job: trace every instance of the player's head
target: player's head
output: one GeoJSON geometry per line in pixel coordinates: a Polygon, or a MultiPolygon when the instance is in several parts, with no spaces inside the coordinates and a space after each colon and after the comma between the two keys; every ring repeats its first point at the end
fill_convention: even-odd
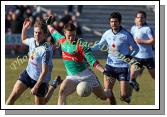
{"type": "Polygon", "coordinates": [[[47,27],[45,23],[41,20],[36,20],[34,26],[34,37],[37,42],[41,42],[45,40],[47,32],[47,27]]]}
{"type": "Polygon", "coordinates": [[[122,17],[120,13],[118,12],[114,12],[110,14],[109,21],[110,25],[113,30],[117,30],[120,26],[121,25],[122,17]]]}
{"type": "Polygon", "coordinates": [[[77,37],[76,39],[77,34],[76,33],[76,29],[75,25],[71,23],[67,23],[66,25],[65,23],[64,30],[64,34],[67,40],[67,41],[72,42],[76,41],[77,37]]]}
{"type": "Polygon", "coordinates": [[[145,12],[143,11],[138,11],[135,16],[135,21],[136,25],[142,26],[142,25],[146,23],[146,18],[147,16],[145,12]]]}

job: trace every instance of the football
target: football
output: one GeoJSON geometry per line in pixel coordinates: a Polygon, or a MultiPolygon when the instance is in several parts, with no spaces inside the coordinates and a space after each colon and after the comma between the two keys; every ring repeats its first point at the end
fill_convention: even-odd
{"type": "Polygon", "coordinates": [[[82,97],[88,97],[91,93],[92,90],[88,83],[84,81],[83,81],[81,82],[77,85],[77,86],[76,90],[78,95],[82,97]]]}

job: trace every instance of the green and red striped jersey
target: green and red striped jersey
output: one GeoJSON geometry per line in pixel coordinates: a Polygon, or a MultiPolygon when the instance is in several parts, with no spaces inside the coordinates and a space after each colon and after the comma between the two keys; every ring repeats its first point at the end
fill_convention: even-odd
{"type": "Polygon", "coordinates": [[[67,75],[74,75],[79,73],[83,71],[88,67],[87,62],[91,65],[90,66],[96,67],[99,63],[94,56],[91,50],[88,45],[88,42],[84,41],[86,40],[78,39],[76,42],[72,43],[68,42],[65,37],[65,36],[62,35],[54,29],[53,28],[50,32],[55,41],[61,45],[62,53],[62,58],[66,69],[67,75]]]}

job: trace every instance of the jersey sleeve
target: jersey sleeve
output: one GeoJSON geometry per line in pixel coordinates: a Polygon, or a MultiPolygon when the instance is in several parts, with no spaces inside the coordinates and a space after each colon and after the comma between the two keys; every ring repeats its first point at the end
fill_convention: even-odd
{"type": "Polygon", "coordinates": [[[60,43],[60,44],[64,42],[65,40],[65,36],[61,35],[58,31],[53,28],[50,32],[52,37],[53,37],[54,41],[55,42],[60,43]]]}
{"type": "Polygon", "coordinates": [[[150,28],[147,29],[147,34],[149,38],[154,38],[154,33],[152,29],[150,28]]]}
{"type": "Polygon", "coordinates": [[[90,65],[90,66],[95,67],[97,67],[95,66],[99,64],[99,63],[93,54],[93,52],[92,52],[90,47],[86,45],[88,44],[86,44],[85,45],[86,41],[82,41],[81,45],[83,52],[85,58],[90,65]]]}
{"type": "Polygon", "coordinates": [[[27,38],[25,41],[25,45],[30,46],[31,46],[34,41],[34,38],[27,38]]]}
{"type": "Polygon", "coordinates": [[[100,41],[92,47],[91,48],[92,51],[96,51],[101,49],[102,45],[106,44],[107,43],[105,39],[106,38],[105,35],[104,33],[100,41]]]}
{"type": "Polygon", "coordinates": [[[139,48],[135,42],[132,35],[129,33],[128,32],[128,37],[127,37],[129,41],[129,45],[134,49],[130,51],[130,55],[133,56],[134,56],[138,53],[139,49],[139,48]]]}
{"type": "Polygon", "coordinates": [[[134,27],[133,25],[130,31],[130,32],[132,35],[133,37],[134,35],[134,27]]]}

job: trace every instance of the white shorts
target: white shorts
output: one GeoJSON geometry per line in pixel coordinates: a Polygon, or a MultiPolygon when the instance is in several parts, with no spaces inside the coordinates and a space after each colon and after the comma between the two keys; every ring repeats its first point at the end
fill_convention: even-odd
{"type": "Polygon", "coordinates": [[[74,75],[66,76],[66,79],[72,80],[73,81],[77,83],[77,84],[82,81],[84,81],[88,82],[88,83],[92,88],[95,87],[99,87],[100,86],[100,82],[98,80],[96,76],[90,69],[87,69],[82,72],[78,74],[74,75]]]}

